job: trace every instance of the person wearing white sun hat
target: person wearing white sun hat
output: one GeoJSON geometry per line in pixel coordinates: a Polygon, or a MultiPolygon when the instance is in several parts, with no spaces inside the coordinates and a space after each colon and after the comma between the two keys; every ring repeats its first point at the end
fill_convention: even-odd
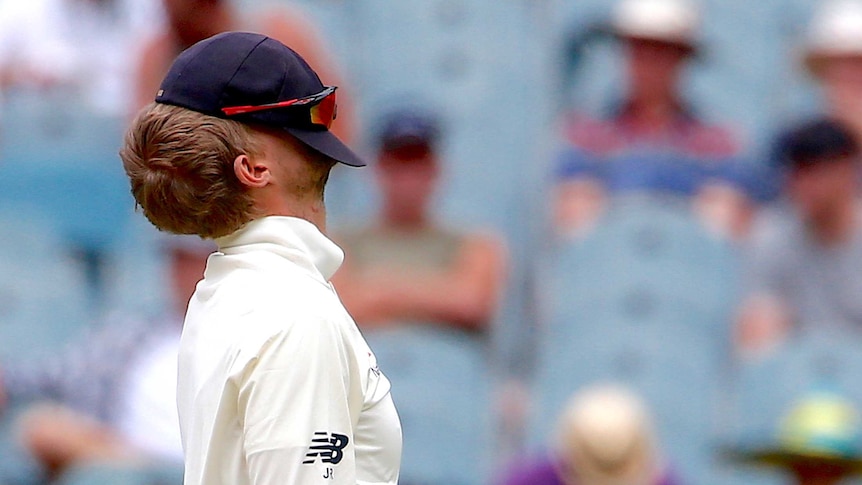
{"type": "Polygon", "coordinates": [[[802,58],[804,65],[813,76],[821,88],[825,103],[824,109],[828,115],[844,123],[853,130],[858,139],[862,134],[862,0],[833,0],[821,4],[810,23],[803,47],[802,58]]]}
{"type": "Polygon", "coordinates": [[[566,114],[563,120],[564,147],[557,160],[553,210],[555,232],[564,237],[579,236],[587,232],[599,218],[611,197],[625,192],[670,193],[691,202],[691,208],[707,228],[732,240],[745,234],[750,213],[753,185],[738,160],[742,145],[732,130],[707,121],[686,101],[682,87],[685,71],[693,58],[699,57],[703,49],[700,34],[701,17],[698,5],[688,0],[622,0],[614,7],[608,29],[623,49],[623,92],[613,100],[612,109],[596,118],[578,111],[566,114]]]}
{"type": "Polygon", "coordinates": [[[620,3],[615,10],[611,25],[615,34],[627,38],[660,41],[678,45],[687,50],[694,51],[698,47],[700,20],[697,10],[694,5],[687,1],[675,0],[641,0],[633,1],[629,0],[620,3]]]}

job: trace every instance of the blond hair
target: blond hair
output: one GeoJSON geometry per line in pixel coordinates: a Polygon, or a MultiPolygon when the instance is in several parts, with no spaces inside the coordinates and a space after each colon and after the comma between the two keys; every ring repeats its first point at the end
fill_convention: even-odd
{"type": "Polygon", "coordinates": [[[151,223],[161,230],[178,234],[195,234],[205,238],[216,238],[233,232],[254,217],[253,199],[234,174],[233,161],[240,155],[257,156],[262,151],[250,127],[237,122],[218,118],[175,106],[153,103],[141,110],[128,131],[120,155],[137,205],[151,223]]]}

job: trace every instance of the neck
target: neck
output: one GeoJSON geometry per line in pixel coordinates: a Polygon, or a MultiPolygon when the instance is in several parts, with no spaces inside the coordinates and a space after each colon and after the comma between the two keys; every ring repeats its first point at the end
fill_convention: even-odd
{"type": "Polygon", "coordinates": [[[423,212],[407,214],[400,212],[383,210],[382,224],[386,227],[407,231],[417,230],[426,227],[428,223],[428,219],[423,212]]]}
{"type": "Polygon", "coordinates": [[[851,237],[856,224],[855,201],[850,198],[838,206],[830,213],[821,217],[814,218],[809,222],[809,226],[812,230],[817,240],[821,243],[827,246],[831,246],[843,243],[851,237]]]}
{"type": "Polygon", "coordinates": [[[298,217],[307,220],[316,226],[322,233],[326,234],[326,211],[324,203],[322,201],[307,205],[300,211],[296,214],[290,214],[298,217]]]}
{"type": "Polygon", "coordinates": [[[631,103],[631,110],[638,125],[650,128],[651,130],[658,130],[671,124],[677,116],[678,110],[677,104],[670,96],[659,96],[649,97],[641,96],[633,99],[631,103]]]}
{"type": "Polygon", "coordinates": [[[235,16],[229,6],[223,3],[219,3],[208,6],[199,8],[195,13],[195,17],[193,22],[183,21],[174,28],[174,34],[180,44],[184,49],[189,47],[199,41],[219,33],[235,29],[234,20],[235,16]]]}
{"type": "Polygon", "coordinates": [[[862,139],[862,113],[860,113],[858,109],[846,109],[846,107],[832,110],[832,114],[835,118],[846,126],[850,130],[851,130],[857,139],[862,139]]]}
{"type": "Polygon", "coordinates": [[[291,200],[275,199],[261,200],[259,199],[256,205],[258,209],[258,217],[273,216],[283,216],[294,217],[306,220],[312,223],[322,232],[326,233],[326,210],[324,202],[318,199],[312,200],[291,200]]]}

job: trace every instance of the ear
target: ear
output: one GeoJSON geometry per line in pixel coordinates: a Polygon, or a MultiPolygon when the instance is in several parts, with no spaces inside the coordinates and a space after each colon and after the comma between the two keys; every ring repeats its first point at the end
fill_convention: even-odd
{"type": "Polygon", "coordinates": [[[235,175],[242,184],[248,187],[261,188],[271,183],[273,175],[268,166],[261,160],[254,159],[245,154],[236,157],[233,164],[235,175]]]}

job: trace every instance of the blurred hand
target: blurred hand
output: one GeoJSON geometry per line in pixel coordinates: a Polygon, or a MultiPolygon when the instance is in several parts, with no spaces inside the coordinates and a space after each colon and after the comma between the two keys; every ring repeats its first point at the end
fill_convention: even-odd
{"type": "Polygon", "coordinates": [[[572,181],[561,182],[555,189],[553,205],[553,221],[555,233],[563,237],[578,237],[588,233],[602,214],[607,203],[607,197],[603,188],[598,182],[588,179],[580,179],[572,181]]]}
{"type": "Polygon", "coordinates": [[[727,240],[738,241],[744,239],[748,232],[753,214],[753,209],[749,200],[744,194],[728,185],[715,183],[704,186],[699,192],[693,201],[695,213],[710,231],[727,240]]]}
{"type": "Polygon", "coordinates": [[[735,342],[738,353],[747,358],[756,358],[767,354],[785,340],[790,330],[790,319],[786,308],[774,299],[763,296],[759,296],[750,299],[741,311],[735,330],[735,342]]]}
{"type": "Polygon", "coordinates": [[[35,406],[24,414],[19,421],[19,435],[23,446],[27,449],[49,469],[55,473],[60,472],[70,466],[86,462],[99,461],[130,460],[134,455],[111,430],[93,419],[58,405],[43,404],[35,406]]]}
{"type": "Polygon", "coordinates": [[[349,306],[346,302],[347,308],[363,329],[384,327],[391,323],[395,322],[400,313],[400,303],[404,300],[401,295],[404,290],[403,286],[399,283],[399,277],[397,273],[386,268],[375,268],[363,271],[360,279],[361,283],[352,288],[350,293],[349,306]]]}

